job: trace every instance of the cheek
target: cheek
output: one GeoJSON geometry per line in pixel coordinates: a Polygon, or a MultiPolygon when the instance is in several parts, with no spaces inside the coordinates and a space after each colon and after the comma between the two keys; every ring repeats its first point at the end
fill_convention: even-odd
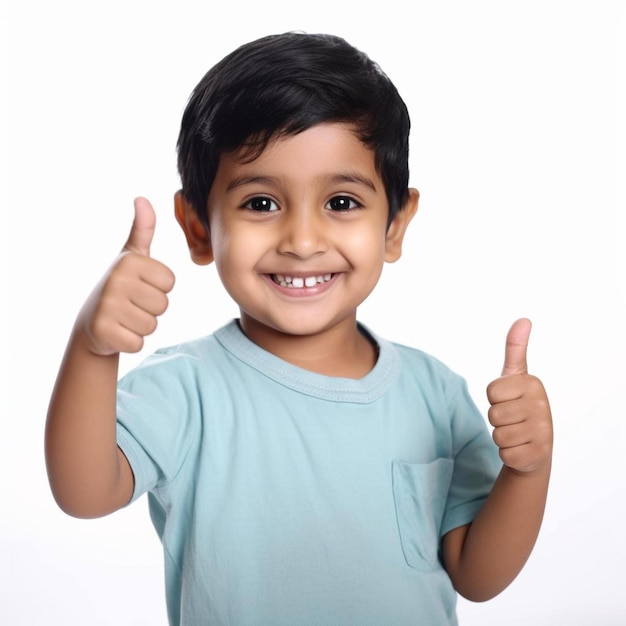
{"type": "Polygon", "coordinates": [[[218,228],[212,240],[215,263],[219,273],[224,281],[231,280],[236,275],[238,281],[246,280],[246,276],[253,270],[263,253],[263,238],[246,228],[218,228]]]}
{"type": "Polygon", "coordinates": [[[347,232],[339,239],[341,248],[345,251],[345,255],[352,258],[355,264],[366,264],[377,265],[383,263],[385,248],[385,240],[384,231],[380,228],[364,226],[364,227],[347,232]]]}
{"type": "Polygon", "coordinates": [[[216,220],[211,223],[211,242],[214,258],[214,262],[222,282],[226,282],[231,274],[236,273],[236,267],[238,256],[237,251],[236,240],[229,231],[220,221],[216,220]]]}

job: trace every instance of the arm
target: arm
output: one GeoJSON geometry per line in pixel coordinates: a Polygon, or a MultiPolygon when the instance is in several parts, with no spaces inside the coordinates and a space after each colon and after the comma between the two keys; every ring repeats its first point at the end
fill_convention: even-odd
{"type": "Polygon", "coordinates": [[[472,524],[455,529],[443,538],[443,556],[446,569],[457,591],[470,600],[481,601],[492,598],[508,586],[521,570],[533,549],[542,522],[550,475],[552,448],[552,422],[548,400],[542,384],[538,379],[527,374],[526,355],[530,324],[527,320],[520,320],[509,330],[504,368],[501,377],[490,384],[487,391],[490,403],[489,418],[494,427],[493,438],[499,448],[504,466],[488,498],[472,524]]]}
{"type": "Polygon", "coordinates": [[[57,379],[49,406],[45,438],[45,450],[49,481],[54,496],[61,508],[68,513],[80,517],[95,517],[105,515],[127,505],[132,495],[134,482],[130,465],[116,443],[116,402],[119,352],[137,352],[143,347],[143,337],[155,330],[157,317],[167,308],[167,294],[173,286],[174,277],[169,269],[149,256],[149,248],[155,228],[155,212],[146,200],[138,198],[135,202],[135,221],[123,251],[90,296],[77,317],[57,379]]]}

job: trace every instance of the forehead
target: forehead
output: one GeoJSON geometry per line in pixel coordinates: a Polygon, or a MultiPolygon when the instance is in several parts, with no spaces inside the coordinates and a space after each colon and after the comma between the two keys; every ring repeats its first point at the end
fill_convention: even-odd
{"type": "Polygon", "coordinates": [[[233,152],[222,154],[217,175],[245,175],[252,172],[258,175],[276,176],[303,179],[314,177],[333,176],[347,172],[375,181],[376,188],[381,182],[376,170],[374,151],[368,147],[359,139],[353,126],[349,124],[336,122],[319,124],[293,135],[279,136],[270,140],[266,147],[258,154],[251,154],[251,150],[245,146],[233,152]]]}

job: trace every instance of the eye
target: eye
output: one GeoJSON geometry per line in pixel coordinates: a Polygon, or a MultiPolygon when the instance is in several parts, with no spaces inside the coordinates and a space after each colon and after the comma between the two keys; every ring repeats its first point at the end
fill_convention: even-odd
{"type": "Polygon", "coordinates": [[[251,198],[247,203],[246,202],[243,206],[253,211],[266,212],[272,212],[278,210],[276,203],[271,199],[267,197],[261,196],[251,198]]]}
{"type": "Polygon", "coordinates": [[[326,206],[333,211],[337,211],[342,212],[355,210],[361,208],[361,204],[349,196],[344,196],[340,195],[334,197],[329,200],[326,206]]]}

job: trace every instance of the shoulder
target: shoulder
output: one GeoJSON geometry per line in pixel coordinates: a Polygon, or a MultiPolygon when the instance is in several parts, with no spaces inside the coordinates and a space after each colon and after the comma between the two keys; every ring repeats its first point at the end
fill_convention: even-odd
{"type": "Polygon", "coordinates": [[[418,348],[395,342],[389,342],[395,351],[396,350],[402,360],[413,365],[417,365],[438,375],[447,376],[456,376],[456,374],[442,361],[433,355],[418,348]]]}
{"type": "Polygon", "coordinates": [[[195,381],[200,376],[207,379],[224,370],[225,365],[229,358],[229,352],[219,340],[220,333],[231,325],[227,325],[209,335],[193,339],[173,345],[161,347],[147,357],[138,365],[121,378],[120,383],[122,387],[130,385],[139,380],[144,381],[152,380],[155,384],[170,388],[174,385],[184,385],[185,381],[195,381]]]}
{"type": "Polygon", "coordinates": [[[386,340],[370,332],[378,344],[382,356],[385,352],[392,355],[392,360],[396,363],[397,373],[397,381],[394,388],[404,396],[409,397],[418,396],[422,398],[431,406],[438,406],[450,411],[460,402],[464,404],[470,401],[469,393],[465,379],[440,359],[425,351],[399,342],[386,340]]]}
{"type": "Polygon", "coordinates": [[[437,357],[421,349],[397,342],[386,340],[378,336],[374,336],[381,350],[386,350],[392,352],[397,360],[402,375],[429,381],[434,384],[450,385],[454,386],[464,383],[463,378],[437,357]]]}

